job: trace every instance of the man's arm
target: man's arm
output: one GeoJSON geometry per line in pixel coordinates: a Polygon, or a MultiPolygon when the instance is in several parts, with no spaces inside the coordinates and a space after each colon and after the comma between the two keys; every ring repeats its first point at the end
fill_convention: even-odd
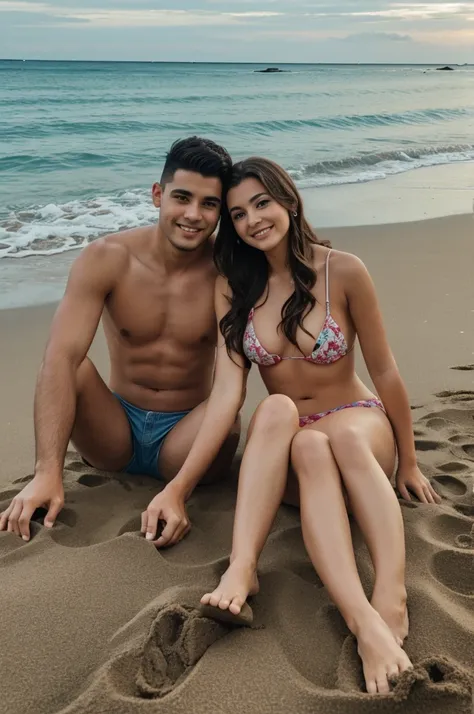
{"type": "Polygon", "coordinates": [[[36,508],[47,504],[49,510],[44,524],[51,526],[63,504],[63,491],[62,480],[65,455],[75,419],[77,370],[87,354],[97,329],[107,296],[113,287],[126,257],[125,249],[117,245],[109,245],[102,240],[85,249],[73,264],[64,296],[53,320],[36,387],[34,412],[36,451],[35,478],[13,500],[9,507],[0,517],[0,530],[8,530],[22,536],[27,540],[29,536],[29,522],[36,508]]]}

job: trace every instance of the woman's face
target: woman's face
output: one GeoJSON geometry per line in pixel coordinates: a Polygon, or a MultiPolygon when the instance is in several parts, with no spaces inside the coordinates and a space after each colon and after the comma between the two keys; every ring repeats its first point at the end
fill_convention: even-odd
{"type": "Polygon", "coordinates": [[[247,178],[234,188],[230,189],[227,196],[227,205],[238,236],[249,245],[265,252],[271,250],[287,237],[290,223],[289,212],[270,196],[261,182],[254,178],[247,178]]]}

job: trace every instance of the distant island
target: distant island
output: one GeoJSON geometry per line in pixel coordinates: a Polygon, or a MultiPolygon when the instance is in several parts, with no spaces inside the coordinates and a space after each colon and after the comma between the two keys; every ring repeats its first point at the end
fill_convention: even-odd
{"type": "Polygon", "coordinates": [[[449,66],[444,66],[442,67],[437,67],[436,70],[439,71],[454,71],[454,68],[449,66]]]}
{"type": "Polygon", "coordinates": [[[264,73],[280,73],[286,71],[276,67],[267,67],[269,68],[258,70],[254,70],[255,72],[264,73]]]}

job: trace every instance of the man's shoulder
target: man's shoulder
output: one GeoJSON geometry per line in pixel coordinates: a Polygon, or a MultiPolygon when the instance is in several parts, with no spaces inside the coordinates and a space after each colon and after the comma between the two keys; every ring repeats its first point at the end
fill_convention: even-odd
{"type": "Polygon", "coordinates": [[[135,249],[144,244],[149,242],[153,237],[156,230],[155,226],[151,225],[127,229],[114,233],[103,236],[92,243],[91,246],[96,244],[102,246],[104,252],[108,250],[115,253],[126,252],[130,254],[135,249]]]}
{"type": "Polygon", "coordinates": [[[83,249],[73,263],[70,274],[81,281],[95,283],[108,282],[120,276],[129,264],[131,254],[130,243],[130,236],[124,236],[125,232],[106,235],[95,240],[83,249]]]}
{"type": "Polygon", "coordinates": [[[110,264],[111,266],[116,266],[128,260],[138,245],[150,239],[153,231],[153,226],[146,226],[125,230],[105,235],[91,242],[82,252],[80,258],[85,262],[98,261],[102,264],[110,264]]]}

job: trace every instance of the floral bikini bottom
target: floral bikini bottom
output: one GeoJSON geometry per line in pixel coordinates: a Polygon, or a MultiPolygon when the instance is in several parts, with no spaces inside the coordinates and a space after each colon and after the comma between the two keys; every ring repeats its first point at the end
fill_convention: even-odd
{"type": "Polygon", "coordinates": [[[374,399],[362,400],[339,406],[329,410],[320,413],[304,416],[300,416],[299,421],[299,426],[303,427],[316,422],[330,414],[341,410],[356,407],[362,407],[369,408],[376,407],[380,409],[385,413],[384,407],[381,401],[376,398],[372,398],[374,399]]]}

